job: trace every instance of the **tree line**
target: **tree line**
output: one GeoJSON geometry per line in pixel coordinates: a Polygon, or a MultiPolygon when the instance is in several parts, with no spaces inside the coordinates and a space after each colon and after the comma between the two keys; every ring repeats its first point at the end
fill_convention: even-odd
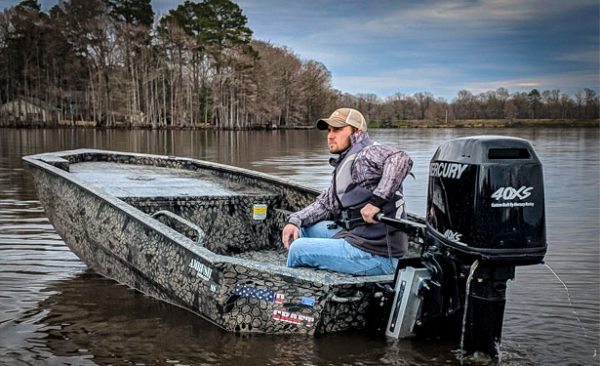
{"type": "MultiPolygon", "coordinates": [[[[329,70],[321,62],[302,59],[288,48],[253,39],[241,7],[229,0],[186,1],[160,17],[155,14],[149,0],[63,0],[45,13],[37,0],[25,0],[0,12],[0,106],[19,100],[49,111],[52,116],[48,124],[81,121],[107,127],[122,126],[158,128],[165,127],[210,127],[238,129],[260,127],[306,126],[340,106],[352,106],[364,112],[368,119],[386,121],[433,119],[566,118],[598,119],[598,97],[592,89],[586,89],[572,97],[557,90],[511,94],[504,88],[475,95],[463,89],[451,103],[425,92],[412,95],[398,94],[382,99],[373,94],[352,95],[333,89],[329,70]]],[[[15,108],[0,109],[0,125],[15,123],[15,108]]],[[[19,114],[16,119],[34,120],[35,116],[19,114]]]]}
{"type": "Polygon", "coordinates": [[[100,126],[196,127],[245,128],[260,125],[300,125],[318,118],[335,100],[330,73],[323,64],[311,60],[303,61],[289,49],[254,40],[242,10],[230,0],[186,1],[159,18],[155,15],[149,0],[63,0],[45,13],[36,0],[26,0],[0,13],[0,102],[5,103],[19,98],[57,110],[60,120],[93,121],[100,126]]]}
{"type": "Polygon", "coordinates": [[[533,89],[528,92],[520,92],[510,93],[504,87],[496,90],[488,91],[478,94],[474,94],[467,90],[460,90],[452,101],[447,103],[446,99],[434,97],[431,93],[423,92],[416,93],[411,96],[399,93],[382,100],[373,94],[343,95],[341,99],[341,104],[353,106],[365,112],[373,120],[382,121],[384,125],[399,121],[413,120],[444,121],[467,120],[521,120],[525,119],[586,120],[599,119],[600,107],[599,97],[596,92],[589,88],[582,89],[573,96],[563,93],[557,89],[540,91],[533,89]]]}

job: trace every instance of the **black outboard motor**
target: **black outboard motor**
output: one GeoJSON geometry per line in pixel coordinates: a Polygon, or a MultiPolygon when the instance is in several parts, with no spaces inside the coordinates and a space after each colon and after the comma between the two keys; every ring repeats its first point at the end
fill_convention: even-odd
{"type": "Polygon", "coordinates": [[[523,139],[495,136],[480,136],[455,139],[440,146],[430,162],[427,211],[427,241],[438,253],[430,256],[442,273],[446,272],[441,280],[445,296],[443,314],[447,316],[457,309],[453,308],[450,299],[461,299],[461,316],[467,308],[464,327],[464,351],[468,354],[483,352],[494,357],[498,355],[497,346],[500,342],[505,302],[506,281],[514,278],[515,266],[541,263],[546,252],[544,192],[542,166],[530,143],[523,139]],[[470,289],[468,298],[464,299],[466,289],[470,289]]]}
{"type": "Polygon", "coordinates": [[[412,258],[400,259],[395,279],[393,296],[383,291],[381,298],[394,298],[385,332],[390,337],[401,338],[415,335],[419,337],[461,336],[461,345],[465,354],[483,353],[497,358],[503,320],[507,280],[514,278],[515,266],[541,263],[546,252],[544,192],[542,166],[530,143],[523,139],[495,136],[476,136],[451,140],[438,148],[430,163],[426,225],[379,216],[379,220],[420,238],[424,241],[422,255],[418,263],[412,258]]]}
{"type": "Polygon", "coordinates": [[[428,232],[438,243],[466,257],[499,264],[519,265],[541,263],[546,251],[544,193],[542,165],[529,142],[522,139],[493,136],[482,136],[455,139],[440,146],[430,162],[427,213],[428,232]]]}

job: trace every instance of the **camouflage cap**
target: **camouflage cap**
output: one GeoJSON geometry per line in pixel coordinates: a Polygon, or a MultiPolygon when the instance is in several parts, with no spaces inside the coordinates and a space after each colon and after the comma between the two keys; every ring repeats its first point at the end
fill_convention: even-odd
{"type": "Polygon", "coordinates": [[[339,127],[352,126],[365,131],[367,130],[367,124],[365,119],[363,115],[358,111],[354,109],[350,108],[339,108],[332,113],[330,117],[325,119],[321,119],[317,121],[317,128],[321,130],[326,130],[328,125],[335,127],[339,127]]]}

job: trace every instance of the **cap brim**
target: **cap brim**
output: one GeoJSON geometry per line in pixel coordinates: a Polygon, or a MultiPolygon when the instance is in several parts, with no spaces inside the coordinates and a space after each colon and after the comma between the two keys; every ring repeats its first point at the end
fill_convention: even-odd
{"type": "Polygon", "coordinates": [[[344,122],[336,120],[330,119],[322,119],[318,120],[316,125],[318,130],[324,130],[328,129],[328,126],[337,127],[341,127],[348,126],[348,124],[344,122]]]}

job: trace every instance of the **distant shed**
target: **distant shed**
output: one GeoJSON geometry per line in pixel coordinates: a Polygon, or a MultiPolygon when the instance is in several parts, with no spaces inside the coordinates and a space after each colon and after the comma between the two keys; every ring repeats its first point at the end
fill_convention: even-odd
{"type": "Polygon", "coordinates": [[[56,125],[59,119],[60,110],[40,100],[33,98],[18,97],[0,106],[0,124],[15,126],[27,126],[50,125],[56,125]]]}

